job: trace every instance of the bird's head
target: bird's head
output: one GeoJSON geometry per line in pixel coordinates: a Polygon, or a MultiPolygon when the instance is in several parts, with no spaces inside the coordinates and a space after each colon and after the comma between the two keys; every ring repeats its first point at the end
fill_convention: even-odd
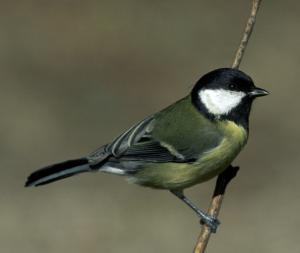
{"type": "Polygon", "coordinates": [[[201,77],[194,87],[191,93],[192,95],[192,102],[198,109],[212,119],[227,119],[232,120],[238,123],[248,123],[248,119],[252,103],[255,98],[269,94],[266,90],[256,87],[252,79],[242,71],[230,68],[220,68],[210,72],[201,77]]]}

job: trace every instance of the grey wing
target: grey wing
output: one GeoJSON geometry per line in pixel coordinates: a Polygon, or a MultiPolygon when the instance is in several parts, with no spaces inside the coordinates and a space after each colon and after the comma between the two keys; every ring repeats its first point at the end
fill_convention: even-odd
{"type": "Polygon", "coordinates": [[[151,133],[154,126],[155,120],[153,116],[150,116],[145,119],[134,126],[115,139],[112,143],[108,145],[107,149],[113,156],[117,158],[121,156],[136,143],[143,139],[143,138],[146,139],[151,138],[151,133]]]}
{"type": "Polygon", "coordinates": [[[152,137],[152,131],[155,126],[155,120],[154,116],[150,116],[132,127],[114,140],[113,142],[102,147],[91,153],[88,157],[90,164],[94,165],[101,164],[101,162],[105,160],[114,164],[124,162],[140,162],[144,161],[153,162],[184,162],[185,160],[182,155],[169,149],[166,145],[162,144],[157,140],[152,137]]]}

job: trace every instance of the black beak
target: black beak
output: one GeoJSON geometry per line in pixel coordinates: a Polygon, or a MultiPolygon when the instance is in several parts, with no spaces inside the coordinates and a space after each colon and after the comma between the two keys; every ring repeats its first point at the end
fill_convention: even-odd
{"type": "Polygon", "coordinates": [[[261,88],[255,87],[252,91],[248,93],[250,97],[256,98],[255,97],[265,96],[269,94],[269,92],[261,88]]]}

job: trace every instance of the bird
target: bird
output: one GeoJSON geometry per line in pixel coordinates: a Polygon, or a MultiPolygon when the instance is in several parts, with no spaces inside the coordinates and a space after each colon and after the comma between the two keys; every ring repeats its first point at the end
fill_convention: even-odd
{"type": "Polygon", "coordinates": [[[200,217],[201,223],[208,225],[214,233],[220,223],[218,219],[209,215],[196,206],[184,193],[185,189],[212,179],[228,168],[247,142],[249,134],[249,119],[252,103],[256,97],[267,96],[270,92],[256,86],[250,76],[240,70],[232,68],[218,68],[207,73],[200,78],[193,87],[190,93],[181,99],[162,110],[147,117],[133,126],[109,143],[100,147],[93,152],[80,158],[69,160],[42,168],[30,174],[25,184],[26,187],[43,185],[78,174],[85,172],[105,172],[126,177],[129,182],[156,189],[168,190],[191,208],[200,217]]]}

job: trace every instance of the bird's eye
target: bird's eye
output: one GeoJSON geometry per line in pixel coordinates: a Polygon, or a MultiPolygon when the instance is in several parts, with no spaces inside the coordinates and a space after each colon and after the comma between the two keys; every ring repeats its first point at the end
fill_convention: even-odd
{"type": "Polygon", "coordinates": [[[237,88],[236,84],[230,84],[229,87],[230,90],[233,90],[237,88]]]}

